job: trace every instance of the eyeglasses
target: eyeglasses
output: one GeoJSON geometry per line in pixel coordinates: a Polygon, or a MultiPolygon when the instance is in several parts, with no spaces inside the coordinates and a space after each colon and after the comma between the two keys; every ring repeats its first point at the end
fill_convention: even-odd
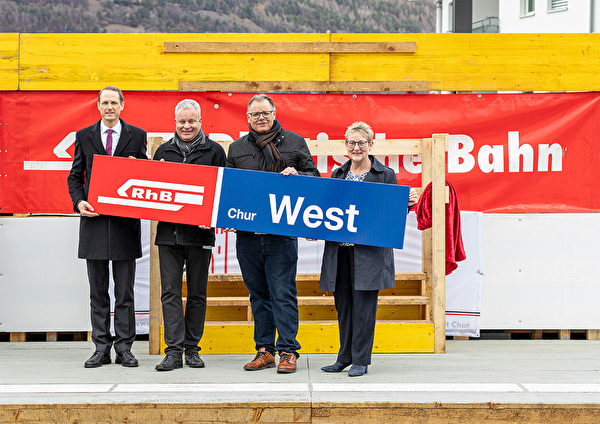
{"type": "Polygon", "coordinates": [[[358,143],[359,148],[363,148],[368,145],[368,141],[364,140],[355,141],[353,140],[349,140],[351,141],[346,141],[346,145],[350,148],[354,148],[358,143]]]}
{"type": "Polygon", "coordinates": [[[272,115],[275,111],[273,110],[269,110],[271,111],[252,112],[248,113],[248,116],[253,120],[258,120],[261,116],[266,119],[271,117],[272,115]]]}

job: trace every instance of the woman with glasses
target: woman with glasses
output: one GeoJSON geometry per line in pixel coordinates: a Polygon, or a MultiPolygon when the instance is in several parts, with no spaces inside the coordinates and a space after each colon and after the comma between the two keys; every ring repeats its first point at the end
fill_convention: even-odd
{"type": "MultiPolygon", "coordinates": [[[[323,257],[320,281],[320,289],[333,292],[338,318],[340,341],[340,349],[335,363],[321,368],[324,372],[340,372],[351,365],[348,373],[350,377],[365,375],[371,362],[379,290],[390,288],[395,285],[394,253],[392,248],[378,247],[326,241],[323,257]]],[[[385,166],[370,154],[373,144],[373,131],[369,125],[363,122],[356,122],[349,126],[345,134],[345,146],[350,160],[332,172],[332,178],[392,184],[397,184],[395,172],[390,168],[385,166]]],[[[418,197],[415,189],[411,189],[409,195],[409,208],[416,203],[418,197]]]]}

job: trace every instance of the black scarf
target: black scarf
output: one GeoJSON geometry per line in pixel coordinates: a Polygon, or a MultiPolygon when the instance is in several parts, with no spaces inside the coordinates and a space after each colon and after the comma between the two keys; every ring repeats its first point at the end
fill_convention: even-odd
{"type": "Polygon", "coordinates": [[[280,172],[286,168],[286,162],[277,148],[274,143],[281,131],[281,125],[278,120],[274,120],[272,128],[267,132],[263,134],[259,134],[249,125],[249,139],[255,143],[262,150],[267,166],[265,171],[274,172],[280,172]]]}
{"type": "Polygon", "coordinates": [[[187,157],[199,146],[205,143],[205,137],[201,129],[200,130],[196,137],[188,142],[182,141],[178,136],[175,131],[174,138],[175,143],[180,151],[183,156],[185,162],[187,157]]]}

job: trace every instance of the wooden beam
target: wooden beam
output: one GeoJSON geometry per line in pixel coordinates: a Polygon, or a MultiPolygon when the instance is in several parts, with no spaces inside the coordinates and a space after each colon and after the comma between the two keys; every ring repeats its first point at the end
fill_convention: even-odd
{"type": "MultiPolygon", "coordinates": [[[[372,154],[377,155],[417,155],[421,154],[421,139],[389,139],[387,140],[374,140],[373,149],[372,154]]],[[[323,156],[346,155],[347,153],[344,144],[344,140],[306,140],[307,144],[312,155],[315,156],[323,156]]]]}
{"type": "MultiPolygon", "coordinates": [[[[216,273],[214,274],[209,274],[209,282],[241,282],[243,279],[241,274],[224,274],[216,273]]],[[[415,272],[411,273],[395,273],[395,281],[420,281],[426,279],[426,274],[422,272],[415,272]]],[[[297,281],[319,281],[320,277],[320,273],[299,273],[295,276],[297,281]]]]}
{"type": "Polygon", "coordinates": [[[246,42],[163,42],[163,53],[245,53],[263,53],[267,54],[278,53],[416,53],[417,42],[246,42]]]}
{"type": "MultiPolygon", "coordinates": [[[[158,251],[158,247],[153,243],[156,235],[157,221],[150,221],[150,276],[149,299],[149,354],[156,355],[160,354],[161,339],[160,330],[162,322],[161,286],[158,251]]],[[[157,149],[165,141],[159,137],[153,137],[148,140],[150,154],[152,158],[157,149]]]]}
{"type": "Polygon", "coordinates": [[[433,294],[432,315],[435,328],[435,353],[445,353],[446,322],[445,317],[445,260],[446,260],[445,231],[445,154],[448,136],[447,134],[434,134],[432,140],[433,177],[432,186],[432,247],[431,251],[433,260],[432,264],[433,294]]]}
{"type": "MultiPolygon", "coordinates": [[[[426,305],[430,303],[430,299],[425,296],[378,296],[378,305],[426,305]]],[[[207,306],[250,306],[249,296],[236,296],[214,297],[209,296],[207,299],[207,306]]],[[[322,296],[298,296],[297,298],[299,306],[330,306],[334,305],[334,297],[330,295],[326,295],[322,296]]]]}
{"type": "Polygon", "coordinates": [[[297,92],[317,91],[322,92],[366,92],[364,91],[387,92],[422,91],[430,91],[430,81],[179,81],[179,91],[211,91],[215,92],[224,91],[237,91],[286,92],[290,91],[297,92]]]}
{"type": "Polygon", "coordinates": [[[586,330],[586,339],[589,340],[600,340],[600,330],[595,330],[589,329],[591,330],[586,330]]]}

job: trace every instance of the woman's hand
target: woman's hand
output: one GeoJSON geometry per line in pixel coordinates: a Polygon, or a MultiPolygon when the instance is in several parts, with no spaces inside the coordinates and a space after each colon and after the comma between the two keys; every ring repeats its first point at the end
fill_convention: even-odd
{"type": "Polygon", "coordinates": [[[416,189],[411,187],[409,191],[408,206],[410,207],[417,203],[418,199],[418,195],[416,189]]]}

